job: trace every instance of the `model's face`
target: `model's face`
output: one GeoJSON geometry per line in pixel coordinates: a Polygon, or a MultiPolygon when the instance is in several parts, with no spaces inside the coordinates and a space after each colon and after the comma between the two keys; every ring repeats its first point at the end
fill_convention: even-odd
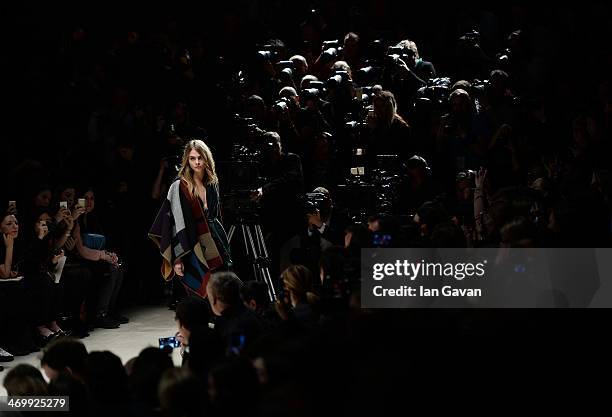
{"type": "Polygon", "coordinates": [[[188,159],[189,165],[193,172],[198,174],[202,174],[204,169],[204,159],[202,155],[196,150],[192,149],[189,154],[188,159]]]}
{"type": "Polygon", "coordinates": [[[0,228],[2,233],[5,234],[10,235],[15,238],[18,236],[19,228],[18,221],[14,215],[9,215],[4,217],[1,224],[0,228]]]}

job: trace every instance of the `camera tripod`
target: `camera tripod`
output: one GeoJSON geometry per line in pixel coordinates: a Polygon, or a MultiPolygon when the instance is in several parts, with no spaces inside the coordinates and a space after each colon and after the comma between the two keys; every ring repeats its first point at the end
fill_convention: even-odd
{"type": "Polygon", "coordinates": [[[268,291],[268,295],[271,302],[276,301],[276,292],[269,268],[270,262],[260,223],[257,215],[245,216],[238,215],[234,220],[234,224],[231,225],[228,234],[228,239],[230,244],[235,231],[239,226],[241,231],[246,254],[250,261],[255,279],[266,284],[268,291]]]}

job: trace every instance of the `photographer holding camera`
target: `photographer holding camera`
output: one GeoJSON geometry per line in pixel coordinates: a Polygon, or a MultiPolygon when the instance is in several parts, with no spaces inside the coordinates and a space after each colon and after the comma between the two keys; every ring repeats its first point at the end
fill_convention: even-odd
{"type": "Polygon", "coordinates": [[[296,90],[292,87],[283,87],[278,94],[279,97],[271,108],[272,130],[278,132],[283,137],[286,150],[293,153],[302,154],[304,145],[302,140],[297,130],[295,123],[297,117],[300,110],[299,103],[299,98],[296,90]]]}
{"type": "Polygon", "coordinates": [[[436,77],[436,71],[434,66],[431,62],[423,60],[420,56],[416,43],[408,39],[406,39],[399,42],[396,46],[402,49],[401,57],[408,69],[416,75],[420,79],[426,82],[430,79],[436,77]]]}
{"type": "Polygon", "coordinates": [[[296,121],[300,134],[306,142],[316,133],[324,131],[331,132],[332,128],[331,125],[322,113],[322,110],[330,104],[321,98],[322,94],[320,89],[309,87],[311,82],[301,83],[309,86],[302,89],[299,96],[299,100],[301,108],[296,121]]]}
{"type": "MultiPolygon", "coordinates": [[[[427,85],[428,78],[421,78],[416,71],[418,52],[415,53],[416,47],[412,41],[402,41],[398,45],[388,48],[387,55],[384,57],[382,79],[382,84],[394,92],[398,100],[403,103],[411,102],[419,89],[427,85]]],[[[423,72],[425,77],[428,77],[433,71],[423,72]]]]}
{"type": "Polygon", "coordinates": [[[338,214],[333,212],[334,206],[329,190],[323,187],[316,187],[312,193],[307,193],[305,205],[306,216],[308,224],[307,235],[311,237],[317,236],[321,243],[322,248],[342,244],[344,236],[344,230],[346,226],[346,219],[342,219],[338,214]]]}
{"type": "Polygon", "coordinates": [[[303,177],[301,160],[298,155],[284,152],[281,143],[281,136],[275,132],[266,132],[263,136],[263,147],[260,164],[260,175],[268,179],[265,184],[251,193],[251,201],[261,202],[261,220],[264,233],[269,234],[272,245],[271,252],[275,257],[283,241],[298,230],[300,222],[300,209],[298,204],[297,197],[302,190],[303,184],[303,177]],[[278,220],[283,218],[284,222],[278,220]]]}
{"type": "Polygon", "coordinates": [[[281,270],[293,264],[301,264],[307,266],[313,274],[318,273],[318,264],[322,252],[333,245],[342,245],[344,241],[344,231],[349,222],[347,218],[334,211],[334,204],[329,192],[325,187],[317,187],[313,191],[302,196],[301,200],[303,212],[307,223],[300,233],[286,242],[281,251],[281,270]]]}

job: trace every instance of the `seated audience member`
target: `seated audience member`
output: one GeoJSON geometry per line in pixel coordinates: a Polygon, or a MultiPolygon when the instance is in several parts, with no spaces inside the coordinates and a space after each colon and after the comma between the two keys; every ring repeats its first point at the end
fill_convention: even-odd
{"type": "Polygon", "coordinates": [[[278,320],[278,316],[275,311],[271,302],[267,283],[253,280],[245,282],[240,289],[240,294],[243,304],[248,308],[256,313],[266,326],[269,326],[278,320]]]}
{"type": "Polygon", "coordinates": [[[41,396],[48,395],[48,387],[40,371],[33,366],[28,364],[19,364],[8,372],[4,379],[3,384],[7,392],[8,396],[41,396]]]}
{"type": "Polygon", "coordinates": [[[202,393],[205,392],[206,387],[203,381],[199,378],[187,368],[173,368],[165,371],[162,376],[159,385],[158,393],[162,415],[168,417],[198,417],[206,415],[207,403],[202,397],[202,393]]]}
{"type": "Polygon", "coordinates": [[[70,411],[61,413],[63,415],[79,417],[84,416],[90,416],[95,412],[92,408],[91,396],[88,388],[82,380],[73,374],[63,372],[58,374],[55,378],[50,381],[48,388],[49,396],[64,396],[69,398],[69,405],[70,411]]]}
{"type": "MultiPolygon", "coordinates": [[[[207,327],[211,317],[209,307],[205,300],[200,297],[190,296],[180,301],[176,308],[175,320],[178,328],[177,335],[181,343],[182,348],[181,353],[186,353],[186,347],[189,346],[191,333],[193,329],[201,327],[207,327]]],[[[185,361],[187,357],[183,355],[185,361]]]]}
{"type": "MultiPolygon", "coordinates": [[[[23,264],[28,255],[24,248],[20,234],[19,222],[14,214],[4,214],[1,219],[0,226],[0,335],[0,342],[11,355],[22,356],[40,350],[33,342],[33,332],[34,328],[28,308],[30,301],[30,297],[26,289],[23,273],[23,264]]],[[[11,358],[4,354],[3,358],[11,358]]]]}
{"type": "Polygon", "coordinates": [[[261,321],[255,313],[244,305],[240,297],[240,289],[243,284],[241,280],[232,272],[219,272],[212,275],[207,285],[208,300],[215,316],[214,325],[215,331],[219,333],[224,340],[227,348],[229,352],[239,352],[246,346],[257,338],[261,333],[263,329],[261,321]]]}
{"type": "MultiPolygon", "coordinates": [[[[121,324],[128,323],[129,319],[118,314],[117,302],[123,281],[123,271],[117,264],[117,259],[110,263],[88,262],[93,275],[93,280],[89,297],[89,310],[95,317],[94,326],[104,328],[114,328],[121,324]]],[[[104,226],[95,204],[95,195],[93,189],[90,187],[85,189],[83,196],[85,203],[85,211],[79,218],[75,233],[80,235],[84,246],[90,249],[97,250],[105,249],[108,244],[108,237],[104,226]]]]}
{"type": "Polygon", "coordinates": [[[344,246],[347,256],[352,257],[359,258],[360,256],[361,249],[371,247],[372,237],[372,230],[361,224],[351,224],[345,229],[344,246]]]}
{"type": "Polygon", "coordinates": [[[236,416],[247,415],[252,409],[253,404],[257,404],[260,396],[260,388],[257,374],[252,364],[247,360],[243,358],[229,358],[216,364],[209,374],[208,385],[209,400],[212,407],[213,415],[220,414],[224,414],[236,416]]]}
{"type": "Polygon", "coordinates": [[[126,371],[119,357],[108,351],[95,351],[89,353],[87,360],[87,385],[90,391],[93,403],[98,411],[97,414],[101,416],[111,413],[127,413],[129,397],[128,394],[128,383],[126,371]]]}
{"type": "Polygon", "coordinates": [[[304,265],[293,265],[286,269],[281,275],[283,290],[282,296],[277,302],[277,311],[283,320],[287,320],[293,318],[302,324],[308,327],[314,326],[318,320],[318,306],[319,298],[313,291],[313,283],[312,274],[304,265]]]}
{"type": "Polygon", "coordinates": [[[90,248],[84,245],[78,218],[86,212],[86,207],[75,207],[72,211],[67,209],[60,209],[56,218],[60,224],[59,231],[63,232],[56,242],[56,247],[63,248],[67,257],[62,276],[65,285],[66,297],[66,308],[70,318],[73,334],[79,337],[85,337],[89,335],[88,326],[111,329],[119,327],[119,323],[106,316],[96,316],[95,311],[96,298],[95,283],[93,276],[92,265],[88,262],[96,262],[103,261],[113,265],[117,264],[118,258],[116,254],[104,250],[90,248]],[[80,315],[82,306],[85,301],[88,314],[87,323],[82,321],[80,315]]]}
{"type": "Polygon", "coordinates": [[[189,340],[189,351],[184,357],[183,366],[188,368],[205,382],[211,368],[220,360],[225,357],[226,351],[225,342],[217,332],[207,326],[205,327],[202,326],[191,329],[189,340]]]}
{"type": "Polygon", "coordinates": [[[33,323],[36,327],[38,332],[38,342],[43,346],[55,337],[65,336],[69,334],[63,331],[58,324],[60,309],[61,293],[60,282],[63,266],[60,262],[64,255],[62,249],[54,250],[56,226],[47,208],[41,208],[34,212],[34,219],[30,220],[29,228],[28,257],[24,262],[23,268],[25,277],[25,284],[32,301],[32,307],[31,311],[33,323]]]}
{"type": "Polygon", "coordinates": [[[360,270],[359,265],[351,265],[350,260],[346,255],[344,247],[338,246],[333,246],[322,252],[319,267],[319,276],[321,283],[321,310],[323,315],[331,315],[344,312],[347,309],[351,293],[356,288],[358,288],[360,270]]]}
{"type": "Polygon", "coordinates": [[[155,411],[159,406],[158,388],[162,376],[165,371],[173,368],[173,363],[169,353],[156,347],[149,347],[141,351],[137,358],[133,360],[131,372],[128,379],[129,389],[131,399],[132,415],[145,416],[157,415],[155,411]]]}
{"type": "Polygon", "coordinates": [[[52,341],[44,350],[41,360],[41,367],[48,379],[52,381],[58,377],[61,373],[67,373],[81,381],[86,381],[86,371],[88,354],[85,346],[81,341],[68,337],[52,341]]]}
{"type": "Polygon", "coordinates": [[[450,221],[450,217],[446,212],[443,206],[439,202],[429,201],[419,207],[413,219],[415,223],[419,226],[421,238],[426,248],[431,243],[432,235],[438,225],[450,221]]]}

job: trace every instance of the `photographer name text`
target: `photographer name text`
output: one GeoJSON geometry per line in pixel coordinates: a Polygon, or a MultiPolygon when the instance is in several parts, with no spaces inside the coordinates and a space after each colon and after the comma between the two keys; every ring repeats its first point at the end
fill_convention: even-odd
{"type": "Polygon", "coordinates": [[[431,286],[435,279],[452,279],[456,282],[469,278],[478,279],[484,279],[486,261],[479,263],[452,263],[426,262],[422,260],[418,262],[410,262],[406,260],[397,260],[391,263],[375,263],[372,268],[372,277],[373,281],[391,280],[398,281],[407,280],[411,282],[420,279],[427,279],[429,285],[401,285],[395,288],[386,288],[382,285],[375,285],[372,289],[373,295],[377,297],[476,297],[482,296],[482,288],[455,288],[448,284],[437,288],[431,286]]]}
{"type": "Polygon", "coordinates": [[[373,289],[374,296],[379,297],[437,297],[441,296],[450,297],[478,297],[482,296],[482,289],[478,288],[454,288],[450,286],[443,286],[441,289],[437,288],[429,288],[421,286],[416,287],[408,286],[402,286],[399,288],[384,288],[381,286],[375,286],[373,289]]]}

